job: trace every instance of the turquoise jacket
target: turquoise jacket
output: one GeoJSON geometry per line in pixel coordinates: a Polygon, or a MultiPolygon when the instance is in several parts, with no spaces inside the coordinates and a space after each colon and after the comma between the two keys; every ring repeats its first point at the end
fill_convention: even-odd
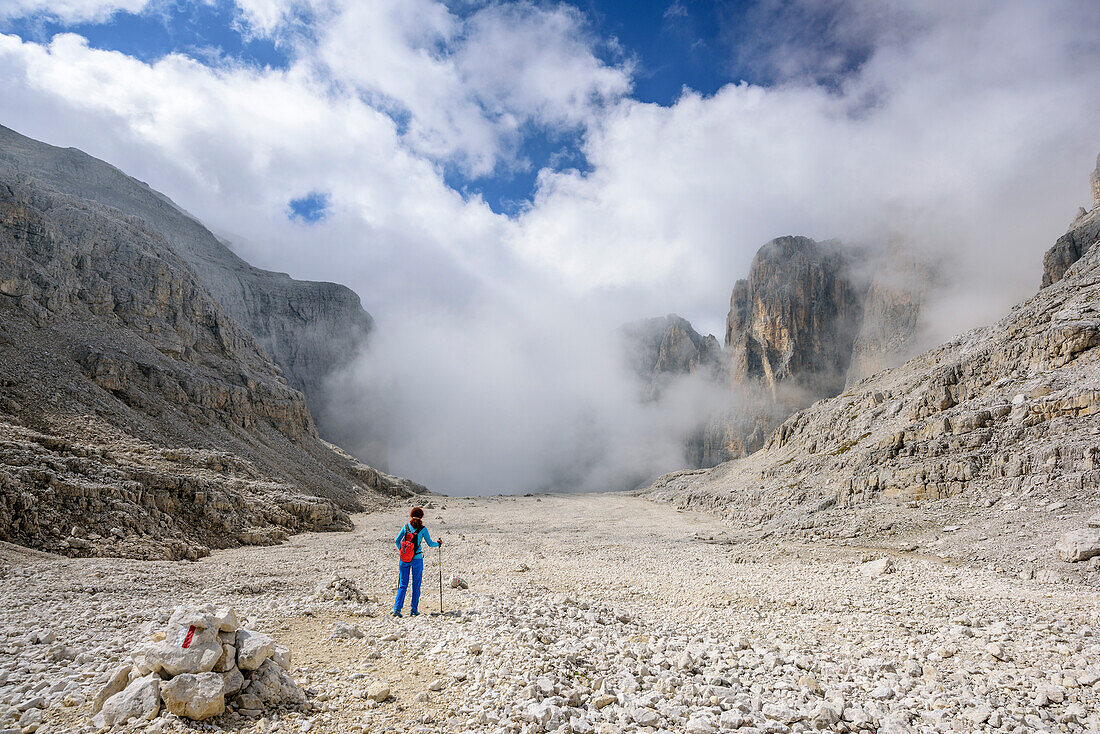
{"type": "Polygon", "coordinates": [[[416,532],[415,544],[416,550],[414,558],[422,558],[422,552],[420,544],[421,538],[431,547],[439,547],[440,543],[432,540],[426,526],[421,528],[419,532],[415,531],[407,522],[401,529],[395,539],[395,544],[400,551],[401,542],[407,532],[416,532]]]}

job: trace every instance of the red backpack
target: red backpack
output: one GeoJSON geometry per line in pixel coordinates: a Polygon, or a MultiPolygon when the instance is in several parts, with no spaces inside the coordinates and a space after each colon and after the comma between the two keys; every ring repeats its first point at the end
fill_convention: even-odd
{"type": "Polygon", "coordinates": [[[419,532],[414,532],[406,525],[404,537],[400,545],[399,557],[401,562],[410,562],[414,559],[416,550],[416,540],[419,532]]]}

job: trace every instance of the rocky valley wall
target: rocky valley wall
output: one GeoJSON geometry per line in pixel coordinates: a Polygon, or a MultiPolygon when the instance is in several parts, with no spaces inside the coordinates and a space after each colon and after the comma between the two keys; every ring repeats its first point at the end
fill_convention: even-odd
{"type": "MultiPolygon", "coordinates": [[[[647,492],[650,497],[723,514],[734,524],[807,537],[843,537],[870,530],[879,532],[929,521],[937,511],[941,522],[981,517],[972,535],[953,527],[974,546],[965,552],[978,555],[983,546],[998,544],[1026,570],[1027,564],[1058,556],[1050,549],[1061,534],[1083,526],[1095,510],[1096,488],[1100,480],[1100,262],[1099,236],[1090,230],[1098,205],[1072,231],[1082,254],[1034,296],[994,325],[971,331],[894,369],[879,372],[848,386],[842,394],[816,403],[784,420],[757,453],[707,470],[674,473],[658,480],[647,492]],[[1019,512],[1033,513],[1027,522],[1021,527],[1019,512]],[[1002,524],[1013,537],[997,536],[1002,524]]],[[[1100,531],[1092,531],[1100,553],[1100,531]]]]}
{"type": "MultiPolygon", "coordinates": [[[[190,267],[197,281],[227,316],[251,335],[278,367],[290,386],[301,392],[324,437],[341,443],[350,437],[341,434],[341,422],[328,420],[330,406],[340,402],[326,390],[329,377],[349,364],[365,348],[374,324],[354,291],[337,284],[295,280],[285,274],[258,269],[241,259],[200,223],[166,197],[110,165],[76,149],[59,148],[32,140],[0,125],[0,156],[10,172],[82,201],[104,205],[140,221],[145,228],[157,234],[170,249],[190,267]]],[[[368,460],[384,460],[384,448],[380,448],[368,460]]]]}
{"type": "MultiPolygon", "coordinates": [[[[95,200],[60,191],[32,174],[10,147],[3,147],[0,168],[0,539],[66,552],[182,557],[241,542],[269,542],[301,529],[349,528],[348,514],[390,496],[423,490],[418,485],[381,474],[321,440],[303,394],[291,385],[255,336],[236,322],[210,293],[194,267],[147,220],[95,200]]],[[[299,313],[304,329],[310,314],[299,313]]]]}

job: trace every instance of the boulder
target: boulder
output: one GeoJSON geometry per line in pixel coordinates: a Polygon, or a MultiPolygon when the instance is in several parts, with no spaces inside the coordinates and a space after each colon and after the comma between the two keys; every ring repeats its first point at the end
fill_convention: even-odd
{"type": "Polygon", "coordinates": [[[1091,528],[1091,527],[1072,531],[1065,533],[1055,547],[1063,561],[1072,563],[1087,560],[1095,556],[1100,556],[1100,528],[1091,528]]]}
{"type": "Polygon", "coordinates": [[[860,570],[867,578],[875,578],[893,572],[893,564],[890,558],[885,557],[879,559],[867,562],[860,566],[860,570]]]}
{"type": "Polygon", "coordinates": [[[651,727],[656,725],[659,721],[661,717],[659,713],[651,708],[645,707],[641,707],[633,710],[632,717],[637,724],[643,727],[651,727]]]}
{"type": "Polygon", "coordinates": [[[99,690],[93,700],[92,707],[92,715],[99,713],[106,701],[114,695],[123,691],[127,686],[132,666],[128,664],[115,669],[104,686],[99,690]]]}
{"type": "Polygon", "coordinates": [[[468,585],[467,582],[457,575],[452,574],[449,578],[449,584],[451,588],[455,588],[468,589],[468,585]]]}
{"type": "Polygon", "coordinates": [[[253,694],[259,698],[265,705],[276,706],[283,704],[300,704],[305,702],[306,698],[304,692],[299,688],[288,674],[271,660],[266,660],[250,677],[251,683],[248,688],[248,693],[253,694]]]}
{"type": "Polygon", "coordinates": [[[230,608],[223,608],[216,611],[214,615],[217,620],[218,632],[233,632],[240,627],[240,624],[234,610],[230,608]]]}
{"type": "Polygon", "coordinates": [[[93,724],[100,728],[117,726],[133,720],[150,721],[158,715],[161,703],[161,681],[157,675],[150,675],[133,680],[121,691],[109,697],[92,719],[93,724]]]}
{"type": "Polygon", "coordinates": [[[686,734],[715,734],[719,731],[715,723],[705,716],[696,714],[689,718],[685,728],[686,734]]]}
{"type": "Polygon", "coordinates": [[[242,629],[236,632],[237,666],[242,670],[257,670],[275,651],[275,640],[269,635],[242,629]]]}
{"type": "Polygon", "coordinates": [[[242,690],[245,684],[245,678],[239,669],[235,667],[225,672],[221,673],[225,690],[225,695],[232,695],[237,693],[242,690]]]}
{"type": "Polygon", "coordinates": [[[343,622],[337,622],[333,624],[332,631],[330,635],[330,639],[338,639],[361,638],[365,635],[356,625],[343,622]]]}
{"type": "Polygon", "coordinates": [[[225,711],[225,685],[221,675],[213,672],[196,674],[181,674],[164,683],[160,690],[164,704],[168,711],[179,716],[199,721],[220,715],[225,711]]]}
{"type": "Polygon", "coordinates": [[[263,709],[264,703],[260,697],[252,693],[242,693],[236,697],[235,702],[239,711],[253,711],[258,712],[263,709]]]}
{"type": "Polygon", "coordinates": [[[236,667],[236,649],[234,645],[222,642],[222,655],[214,665],[213,672],[224,673],[236,667]]]}
{"type": "Polygon", "coordinates": [[[602,709],[616,702],[617,701],[617,697],[613,695],[604,693],[594,696],[590,701],[590,705],[597,710],[602,709]]]}
{"type": "Polygon", "coordinates": [[[285,670],[289,670],[292,659],[292,653],[288,648],[282,645],[276,644],[271,660],[280,667],[285,670]]]}
{"type": "Polygon", "coordinates": [[[143,651],[144,665],[154,672],[170,677],[185,674],[198,674],[212,671],[224,652],[218,637],[218,621],[213,615],[191,607],[177,607],[168,622],[165,639],[150,646],[143,651]]]}
{"type": "Polygon", "coordinates": [[[377,702],[382,702],[391,697],[391,690],[389,686],[382,682],[376,682],[369,685],[366,692],[366,697],[377,702]]]}

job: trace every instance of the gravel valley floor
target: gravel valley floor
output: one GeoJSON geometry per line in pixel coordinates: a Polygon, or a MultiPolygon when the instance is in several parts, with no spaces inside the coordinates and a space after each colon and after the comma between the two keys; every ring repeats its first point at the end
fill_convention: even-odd
{"type": "Polygon", "coordinates": [[[282,546],[234,548],[193,563],[61,558],[0,544],[0,732],[86,732],[93,698],[113,670],[181,604],[230,606],[292,651],[291,675],[309,696],[308,710],[269,711],[258,717],[231,711],[200,724],[165,715],[122,730],[160,732],[634,732],[779,732],[1100,731],[1100,596],[1093,587],[1035,582],[914,553],[839,543],[735,542],[721,521],[623,494],[466,499],[434,498],[426,507],[429,530],[443,538],[444,615],[438,615],[438,554],[428,550],[420,618],[390,618],[396,571],[393,538],[408,508],[357,516],[352,533],[300,534],[282,546]],[[470,588],[451,588],[452,573],[470,588]]]}

